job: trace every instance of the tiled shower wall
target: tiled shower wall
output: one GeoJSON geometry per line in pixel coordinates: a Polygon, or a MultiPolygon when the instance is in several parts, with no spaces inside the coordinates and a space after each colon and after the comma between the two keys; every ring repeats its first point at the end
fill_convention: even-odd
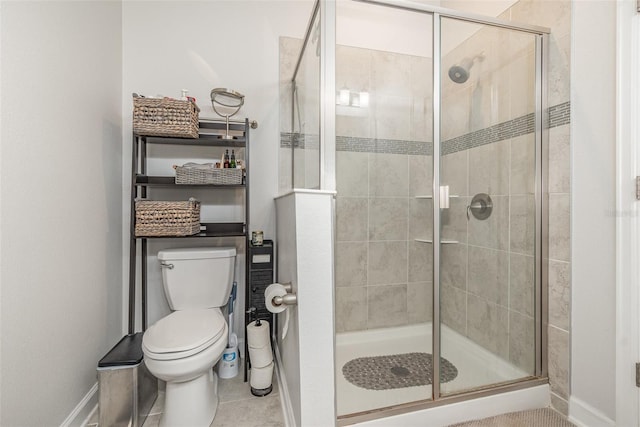
{"type": "Polygon", "coordinates": [[[441,184],[450,186],[450,193],[458,196],[442,214],[442,238],[459,242],[441,246],[441,311],[444,324],[530,374],[534,374],[535,362],[534,276],[535,214],[535,149],[534,128],[535,38],[529,34],[445,20],[442,25],[443,34],[465,26],[479,29],[443,57],[444,70],[466,58],[480,57],[471,69],[469,79],[463,84],[455,83],[445,75],[442,82],[442,129],[443,143],[441,169],[441,184]],[[489,194],[493,202],[492,215],[484,221],[466,214],[473,196],[480,193],[489,194]]]}
{"type": "MultiPolygon", "coordinates": [[[[430,194],[431,188],[430,99],[431,59],[339,46],[338,55],[337,85],[372,93],[369,111],[339,106],[337,113],[337,175],[338,181],[336,267],[336,318],[338,332],[431,321],[431,245],[413,240],[431,238],[431,200],[414,197],[430,194]]],[[[497,70],[506,64],[489,65],[490,52],[485,52],[485,61],[475,64],[472,73],[485,74],[492,84],[452,86],[443,90],[443,121],[455,124],[443,127],[442,182],[451,186],[451,208],[443,213],[443,238],[461,242],[442,246],[442,306],[444,323],[529,371],[533,358],[532,286],[533,199],[530,173],[533,139],[531,131],[532,98],[507,96],[519,102],[480,105],[495,94],[481,91],[496,87],[508,94],[522,83],[510,78],[508,66],[502,75],[497,70]],[[467,221],[465,211],[471,195],[481,191],[493,195],[495,213],[486,221],[467,221]],[[472,104],[482,115],[468,113],[472,104]]],[[[570,180],[569,107],[570,1],[520,0],[500,18],[550,27],[549,82],[550,127],[549,134],[549,218],[550,229],[549,292],[549,374],[553,407],[567,414],[569,389],[570,252],[569,205],[570,180]]],[[[281,112],[281,192],[291,188],[290,112],[281,112]]],[[[281,88],[286,89],[300,44],[299,40],[281,39],[281,88]]],[[[530,51],[504,60],[512,67],[526,67],[533,59],[530,51]]],[[[461,48],[466,54],[475,52],[472,38],[461,48]]],[[[456,61],[455,49],[444,60],[456,61]]],[[[504,39],[492,48],[499,53],[504,39]]],[[[288,90],[281,90],[281,96],[288,97],[288,90]]],[[[476,42],[483,34],[475,33],[476,42]]]]}
{"type": "MultiPolygon", "coordinates": [[[[338,107],[337,124],[337,172],[336,319],[338,332],[405,325],[431,320],[432,243],[418,241],[432,239],[432,201],[419,196],[431,195],[432,144],[424,141],[431,135],[431,59],[348,47],[340,47],[337,52],[337,78],[346,88],[362,82],[372,92],[370,110],[338,107]],[[388,110],[391,96],[395,109],[388,110]]],[[[528,70],[513,67],[511,61],[496,67],[497,55],[475,69],[476,75],[465,85],[445,84],[443,92],[443,134],[449,137],[443,145],[442,182],[451,186],[451,208],[442,211],[443,239],[457,242],[442,246],[442,301],[443,323],[531,373],[534,366],[534,321],[533,317],[534,265],[533,251],[535,214],[533,201],[534,149],[532,112],[533,102],[527,103],[528,109],[511,107],[510,98],[532,99],[533,84],[513,87],[495,102],[506,104],[487,110],[496,113],[464,122],[446,117],[449,112],[464,111],[468,115],[478,90],[490,79],[512,80],[511,75],[528,70]],[[467,220],[466,211],[472,195],[480,192],[491,193],[495,206],[494,214],[486,221],[467,220]]],[[[452,62],[490,37],[481,31],[444,58],[452,62]]],[[[508,58],[531,56],[533,45],[530,41],[522,51],[508,58]]]]}
{"type": "Polygon", "coordinates": [[[550,122],[548,163],[549,173],[548,179],[549,189],[548,197],[549,213],[549,259],[543,262],[548,262],[549,272],[548,284],[549,294],[548,359],[552,406],[563,413],[568,415],[568,400],[570,393],[570,302],[571,298],[570,209],[571,174],[570,159],[570,136],[568,114],[570,96],[571,1],[567,0],[546,1],[542,0],[521,0],[505,12],[501,18],[526,23],[545,26],[551,29],[548,57],[548,102],[551,118],[550,122]]]}
{"type": "Polygon", "coordinates": [[[431,321],[431,257],[432,245],[413,240],[430,238],[431,200],[414,198],[431,194],[431,160],[432,144],[427,141],[431,134],[431,59],[359,48],[339,46],[336,52],[336,77],[338,86],[370,91],[370,104],[368,108],[338,106],[336,118],[337,149],[336,158],[337,197],[336,290],[336,323],[338,332],[396,326],[431,321]]]}

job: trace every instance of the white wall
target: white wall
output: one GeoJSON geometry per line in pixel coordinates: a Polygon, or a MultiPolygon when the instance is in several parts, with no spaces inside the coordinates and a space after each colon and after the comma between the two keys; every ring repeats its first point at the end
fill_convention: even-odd
{"type": "Polygon", "coordinates": [[[570,412],[572,416],[589,412],[598,417],[611,420],[615,419],[615,169],[615,118],[616,2],[580,0],[573,0],[571,93],[572,177],[572,286],[571,393],[570,412]]]}
{"type": "Polygon", "coordinates": [[[109,1],[84,2],[51,2],[3,2],[0,35],[2,55],[1,144],[1,279],[2,283],[1,322],[2,350],[1,368],[2,426],[39,426],[60,425],[96,382],[96,363],[121,336],[121,185],[121,3],[109,1]]]}
{"type": "MultiPolygon", "coordinates": [[[[132,92],[149,95],[179,96],[181,88],[188,88],[201,110],[200,117],[219,118],[213,111],[210,100],[211,88],[227,87],[245,94],[245,104],[236,117],[257,120],[260,126],[251,132],[250,141],[251,230],[264,230],[266,239],[275,238],[275,209],[273,198],[278,194],[279,102],[279,36],[303,37],[313,4],[313,0],[267,1],[124,1],[123,6],[123,139],[124,143],[123,182],[129,182],[130,162],[132,92]]],[[[149,323],[153,322],[168,312],[159,276],[150,264],[149,303],[149,323]]],[[[223,217],[238,214],[233,205],[236,196],[218,193],[223,207],[216,212],[223,217]]],[[[152,254],[163,245],[221,244],[208,238],[207,242],[190,240],[177,243],[160,240],[150,249],[152,254]]],[[[128,217],[129,189],[126,184],[123,193],[123,214],[128,217]]],[[[245,287],[240,287],[238,309],[242,309],[245,287]]],[[[128,262],[128,245],[124,244],[124,263],[128,262]]],[[[244,336],[242,325],[237,325],[238,336],[244,336]]],[[[238,245],[241,239],[221,242],[238,245]]],[[[206,155],[206,150],[197,153],[206,155]]],[[[128,235],[126,223],[124,233],[128,235]]]]}
{"type": "Polygon", "coordinates": [[[282,337],[286,313],[278,314],[277,346],[278,360],[282,360],[281,371],[286,379],[286,392],[282,395],[284,402],[290,402],[294,418],[291,422],[299,426],[324,426],[333,425],[335,421],[334,341],[333,278],[334,194],[330,192],[296,190],[295,192],[277,199],[278,269],[278,282],[292,284],[292,292],[297,295],[297,304],[289,308],[290,316],[287,338],[282,337]]]}
{"type": "MultiPolygon", "coordinates": [[[[278,328],[276,332],[276,344],[282,364],[279,368],[281,372],[280,374],[286,381],[286,394],[283,392],[283,399],[290,401],[292,409],[292,417],[291,424],[301,426],[300,375],[301,377],[300,365],[298,307],[292,307],[289,312],[290,320],[288,331],[286,338],[282,340],[282,332],[286,314],[277,314],[278,328]]],[[[277,269],[278,273],[276,278],[279,283],[291,283],[297,287],[298,270],[297,261],[298,249],[296,243],[297,239],[296,208],[296,194],[292,193],[276,199],[277,215],[277,269]]]]}

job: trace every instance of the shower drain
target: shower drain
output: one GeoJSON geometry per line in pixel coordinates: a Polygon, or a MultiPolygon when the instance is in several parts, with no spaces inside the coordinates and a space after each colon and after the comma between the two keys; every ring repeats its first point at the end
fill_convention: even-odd
{"type": "Polygon", "coordinates": [[[411,372],[406,368],[399,366],[395,366],[390,369],[390,370],[394,375],[403,377],[408,376],[409,376],[411,372]]]}
{"type": "MultiPolygon", "coordinates": [[[[428,353],[407,353],[403,354],[357,358],[346,363],[342,369],[343,376],[351,383],[359,387],[371,390],[383,390],[427,385],[431,384],[433,365],[432,355],[428,353]]],[[[456,367],[445,358],[441,358],[440,378],[442,383],[451,381],[457,377],[458,371],[456,367]]]]}

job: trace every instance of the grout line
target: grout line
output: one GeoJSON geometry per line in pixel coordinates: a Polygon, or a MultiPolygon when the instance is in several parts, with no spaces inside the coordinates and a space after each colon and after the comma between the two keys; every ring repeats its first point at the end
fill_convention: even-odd
{"type": "Polygon", "coordinates": [[[561,328],[550,323],[548,323],[548,327],[556,329],[559,331],[564,332],[568,334],[570,334],[572,333],[568,330],[564,330],[566,329],[561,328]]]}

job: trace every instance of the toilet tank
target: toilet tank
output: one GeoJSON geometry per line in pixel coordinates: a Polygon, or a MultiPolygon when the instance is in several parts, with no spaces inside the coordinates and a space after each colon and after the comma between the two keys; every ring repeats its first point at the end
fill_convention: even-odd
{"type": "Polygon", "coordinates": [[[227,304],[233,282],[236,251],[234,247],[187,248],[162,250],[157,253],[161,266],[163,283],[166,297],[172,310],[221,307],[227,304]]]}

